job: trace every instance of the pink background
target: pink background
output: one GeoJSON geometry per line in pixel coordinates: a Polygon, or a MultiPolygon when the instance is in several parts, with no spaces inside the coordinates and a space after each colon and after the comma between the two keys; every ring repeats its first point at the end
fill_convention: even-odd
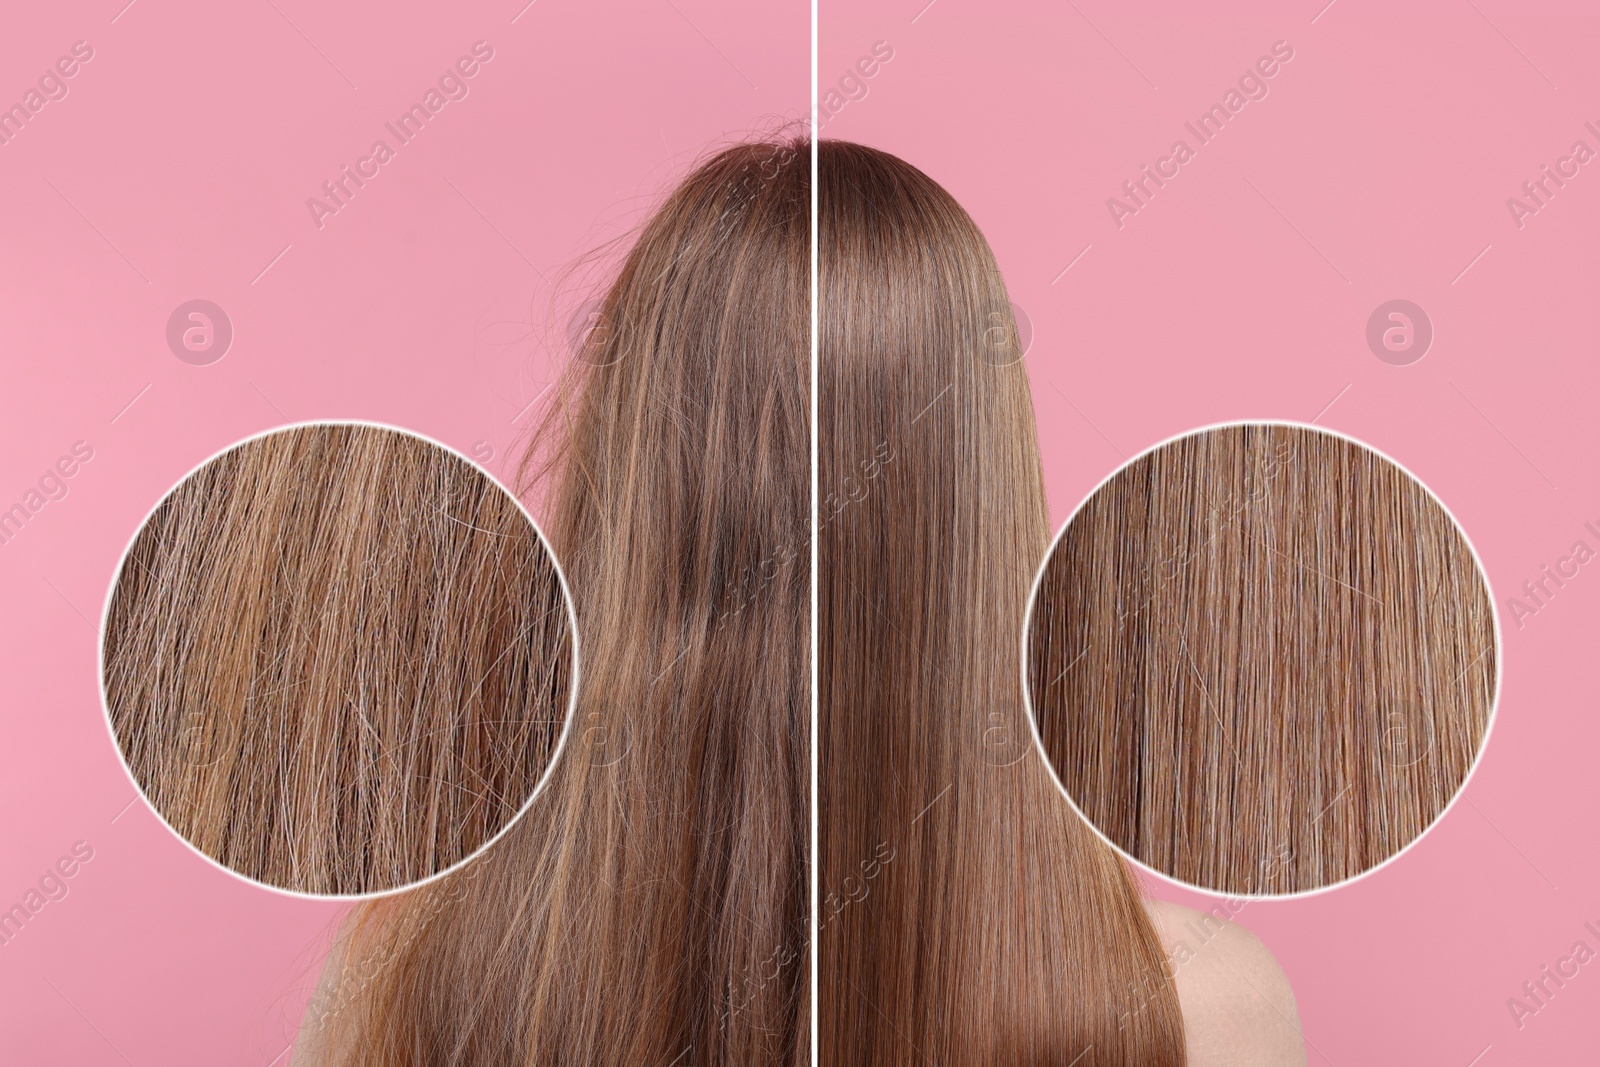
{"type": "MultiPolygon", "coordinates": [[[[1600,22],[1496,0],[1416,8],[1356,0],[1228,6],[1225,17],[1180,17],[1195,4],[1024,3],[983,0],[822,0],[819,80],[825,93],[882,39],[895,54],[821,130],[899,153],[942,183],[977,218],[1036,333],[1028,355],[1053,516],[1059,524],[1115,466],[1158,441],[1204,424],[1255,417],[1315,422],[1375,445],[1424,479],[1462,523],[1486,565],[1503,625],[1503,689],[1490,740],[1463,797],[1416,847],[1375,875],[1307,899],[1250,903],[1237,916],[1275,951],[1296,990],[1311,1065],[1597,1063],[1600,959],[1589,964],[1519,1030],[1505,1002],[1582,940],[1599,952],[1600,859],[1597,841],[1600,661],[1600,562],[1588,565],[1518,629],[1509,599],[1581,538],[1600,551],[1598,454],[1594,440],[1596,239],[1600,236],[1600,161],[1591,162],[1519,230],[1505,202],[1580,139],[1600,151],[1584,120],[1600,121],[1600,22]],[[1166,151],[1194,120],[1280,39],[1296,56],[1119,231],[1105,202],[1166,151]],[[1395,297],[1421,304],[1437,331],[1430,352],[1409,367],[1381,363],[1364,341],[1368,314],[1395,297]]],[[[1156,894],[1205,909],[1218,900],[1160,883],[1156,894]]]]}
{"type": "MultiPolygon", "coordinates": [[[[805,3],[455,4],[443,15],[278,0],[244,6],[116,0],[10,14],[0,45],[0,104],[17,99],[79,39],[94,56],[0,153],[0,188],[11,206],[0,236],[0,320],[6,387],[0,394],[0,510],[20,501],[78,440],[95,454],[0,552],[0,637],[7,729],[0,750],[0,907],[19,901],[78,840],[95,855],[0,954],[0,1032],[7,1063],[281,1065],[339,907],[276,895],[222,874],[177,842],[138,801],[105,730],[96,677],[97,627],[109,577],[141,516],[194,463],[244,436],[294,420],[362,417],[443,439],[502,474],[582,292],[553,293],[560,268],[630,225],[708,144],[803,115],[808,98],[808,15],[805,3]],[[478,39],[496,52],[456,100],[319,231],[304,205],[478,39]],[[232,350],[210,367],[179,362],[163,337],[170,311],[194,297],[218,302],[235,326],[232,350]]],[[[1301,901],[1249,903],[1239,916],[1274,949],[1296,988],[1312,1064],[1592,1062],[1600,962],[1590,964],[1519,1030],[1505,1003],[1600,921],[1595,640],[1600,572],[1587,566],[1519,629],[1509,599],[1600,521],[1591,407],[1598,382],[1585,315],[1593,306],[1600,179],[1591,163],[1519,230],[1505,201],[1600,122],[1596,21],[1492,1],[1404,10],[1359,0],[1230,6],[1226,17],[1181,17],[1154,5],[827,1],[821,8],[820,79],[826,90],[883,39],[896,53],[822,132],[898,151],[946,185],[980,221],[1036,331],[1029,356],[1056,519],[1126,457],[1194,426],[1253,416],[1314,421],[1378,446],[1422,477],[1462,522],[1485,562],[1504,624],[1504,683],[1494,732],[1464,798],[1416,848],[1369,879],[1301,901]],[[1278,39],[1297,53],[1232,123],[1119,231],[1105,204],[1278,39]],[[1380,363],[1363,339],[1368,313],[1391,298],[1416,300],[1434,321],[1434,347],[1410,367],[1380,363]]],[[[1161,895],[1207,907],[1202,895],[1162,886],[1161,895]]]]}
{"type": "Polygon", "coordinates": [[[519,0],[423,5],[330,5],[284,0],[237,5],[167,0],[100,0],[89,4],[15,6],[0,37],[0,105],[20,98],[78,40],[95,54],[0,152],[0,195],[9,206],[0,234],[0,318],[5,386],[0,392],[0,511],[18,502],[78,440],[94,454],[0,552],[0,669],[5,679],[5,733],[0,748],[0,909],[19,901],[75,842],[86,841],[94,856],[0,953],[0,1062],[283,1066],[340,906],[277,895],[220,872],[179,842],[136,795],[107,734],[97,680],[97,632],[111,574],[145,511],[194,464],[241,438],[280,424],[319,418],[359,418],[403,426],[450,444],[503,475],[584,291],[552,292],[563,266],[632,225],[708,146],[809,113],[810,15],[804,0],[750,5],[728,0],[585,4],[519,0]],[[319,231],[305,202],[388,133],[383,130],[480,39],[495,57],[319,231]],[[235,325],[231,351],[208,367],[180,362],[164,340],[169,313],[195,297],[220,304],[235,325]]]}

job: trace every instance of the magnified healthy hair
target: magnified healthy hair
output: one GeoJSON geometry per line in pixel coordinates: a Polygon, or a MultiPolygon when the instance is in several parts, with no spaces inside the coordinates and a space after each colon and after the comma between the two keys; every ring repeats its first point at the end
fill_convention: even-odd
{"type": "Polygon", "coordinates": [[[1298,425],[1241,424],[1193,433],[1138,457],[1097,490],[1065,528],[1040,578],[1030,622],[1028,676],[1040,737],[1062,784],[1090,821],[1126,852],[1178,880],[1237,895],[1286,893],[1324,887],[1372,869],[1421,835],[1461,788],[1485,736],[1495,687],[1496,637],[1490,599],[1472,552],[1451,518],[1423,487],[1384,457],[1340,437],[1298,425]]]}
{"type": "Polygon", "coordinates": [[[822,1063],[851,1067],[1005,1065],[1182,1065],[1182,1021],[1161,948],[1128,869],[1062,799],[1034,745],[1025,715],[1018,659],[1026,598],[1048,541],[1048,522],[1028,381],[1004,284],[982,235],[953,199],[920,171],[882,152],[835,141],[819,145],[821,281],[819,622],[821,827],[820,1034],[822,1063]]]}
{"type": "Polygon", "coordinates": [[[500,832],[532,796],[557,746],[568,709],[573,654],[570,613],[555,565],[533,525],[512,497],[475,466],[438,445],[401,432],[368,425],[316,424],[283,430],[245,442],[207,463],[173,490],[148,519],[125,557],[109,606],[103,648],[104,686],[111,723],[131,772],[157,812],[194,847],[238,873],[276,887],[315,894],[361,894],[398,888],[450,868],[500,832]]]}
{"type": "Polygon", "coordinates": [[[296,1062],[345,1065],[453,1064],[712,1065],[798,1064],[809,1061],[806,939],[809,716],[809,152],[798,142],[730,147],[690,175],[644,225],[573,364],[569,385],[530,454],[527,481],[553,480],[550,529],[576,602],[584,664],[573,732],[544,792],[510,832],[460,874],[363,907],[347,925],[307,1019],[296,1062]]]}

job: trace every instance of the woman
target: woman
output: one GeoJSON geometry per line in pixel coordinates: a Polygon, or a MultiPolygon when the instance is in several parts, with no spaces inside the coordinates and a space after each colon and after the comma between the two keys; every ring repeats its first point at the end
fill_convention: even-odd
{"type": "MultiPolygon", "coordinates": [[[[582,645],[578,727],[548,788],[517,827],[466,872],[359,912],[329,962],[296,1058],[314,1064],[797,1064],[810,1062],[808,852],[810,460],[808,406],[809,145],[797,142],[736,146],[696,170],[647,224],[611,290],[529,472],[556,485],[552,539],[575,597],[582,645]]],[[[1004,288],[981,236],[947,194],[910,166],[872,149],[825,142],[820,147],[819,581],[820,939],[817,1042],[824,1064],[1274,1064],[1302,1062],[1267,1033],[1259,1003],[1294,1016],[1283,976],[1252,937],[1230,924],[1170,976],[1166,954],[1194,913],[1142,904],[1128,870],[1055,793],[1023,719],[1017,658],[1024,599],[1048,538],[1031,407],[1004,288]]]]}
{"type": "Polygon", "coordinates": [[[1172,905],[1142,905],[1129,870],[1057,793],[1025,719],[1017,657],[1026,596],[1050,539],[1031,400],[1010,303],[992,255],[972,220],[946,192],[915,168],[881,151],[843,143],[820,144],[821,344],[819,408],[821,515],[819,625],[823,921],[819,994],[823,1061],[841,1064],[1182,1064],[1303,1063],[1291,995],[1278,967],[1249,933],[1172,905]],[[1214,929],[1203,948],[1192,948],[1191,923],[1214,929]]]}
{"type": "Polygon", "coordinates": [[[795,145],[742,145],[715,156],[674,191],[644,227],[609,291],[524,466],[525,482],[550,494],[541,514],[575,601],[582,660],[572,731],[549,782],[519,822],[475,863],[430,885],[362,906],[347,923],[307,1016],[297,1061],[320,1064],[743,1064],[808,1062],[806,925],[810,694],[809,619],[809,156],[795,145]]]}

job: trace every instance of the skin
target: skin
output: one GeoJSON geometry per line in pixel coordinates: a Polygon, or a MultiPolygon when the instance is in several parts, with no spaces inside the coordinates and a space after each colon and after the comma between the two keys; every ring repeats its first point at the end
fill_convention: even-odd
{"type": "Polygon", "coordinates": [[[1304,1067],[1307,1061],[1293,991],[1277,960],[1255,935],[1236,922],[1222,922],[1197,910],[1165,901],[1145,901],[1145,907],[1170,960],[1184,1024],[1189,1067],[1304,1067]]]}
{"type": "Polygon", "coordinates": [[[347,1010],[343,1008],[359,991],[360,976],[343,978],[352,985],[342,997],[340,984],[346,962],[349,928],[349,924],[341,922],[340,928],[321,971],[317,989],[306,1011],[290,1062],[289,1067],[310,1067],[321,1062],[334,1048],[327,1040],[319,1008],[323,1011],[347,1010]]]}

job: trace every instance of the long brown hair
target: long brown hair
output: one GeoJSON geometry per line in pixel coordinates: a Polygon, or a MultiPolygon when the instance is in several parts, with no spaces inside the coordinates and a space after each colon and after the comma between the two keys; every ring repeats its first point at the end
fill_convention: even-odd
{"type": "Polygon", "coordinates": [[[819,146],[821,280],[819,621],[821,806],[820,1035],[822,1063],[852,1067],[1006,1065],[1175,1065],[1184,1062],[1181,1017],[1160,946],[1127,868],[1059,796],[1032,741],[1022,699],[1018,658],[1025,600],[1048,539],[1047,515],[1028,383],[1013,316],[994,258],[972,220],[944,190],[915,168],[881,151],[824,141],[819,146]]]}
{"type": "Polygon", "coordinates": [[[358,894],[401,888],[462,861],[507,826],[533,794],[554,755],[569,708],[573,648],[570,610],[550,553],[514,499],[466,459],[416,436],[369,424],[313,424],[276,431],[240,444],[205,464],[170,493],[146,521],[126,555],[107,611],[103,679],[111,722],[127,764],[154,807],[192,846],[238,873],[280,888],[316,894],[358,894]]]}
{"type": "Polygon", "coordinates": [[[1100,830],[1130,854],[1176,879],[1238,895],[1318,889],[1370,870],[1419,837],[1461,788],[1486,733],[1497,669],[1493,609],[1471,548],[1442,506],[1402,469],[1365,447],[1311,427],[1240,423],[1190,434],[1139,456],[1096,490],[1065,529],[1040,580],[1030,620],[1030,687],[1044,746],[1068,793],[1100,830]]]}
{"type": "Polygon", "coordinates": [[[689,175],[641,230],[574,361],[567,389],[529,454],[528,479],[552,483],[550,534],[573,589],[585,659],[574,734],[537,804],[481,861],[421,892],[377,903],[357,915],[307,1020],[308,1055],[325,1064],[527,1064],[732,1065],[803,1062],[810,1055],[805,1022],[810,601],[805,537],[809,524],[809,158],[802,145],[783,142],[730,147],[689,175]]]}
{"type": "MultiPolygon", "coordinates": [[[[359,915],[308,1022],[326,1063],[796,1064],[808,1059],[806,868],[809,464],[805,344],[808,178],[801,144],[733,148],[695,173],[650,222],[601,309],[551,446],[531,469],[558,475],[554,535],[578,602],[586,665],[577,735],[545,797],[512,833],[466,873],[359,915]]],[[[1058,796],[1028,738],[1016,663],[1024,598],[1048,534],[1027,390],[1005,292],[978,231],[942,190],[906,164],[868,149],[822,144],[821,502],[821,909],[820,1053],[827,1064],[1182,1064],[1182,1025],[1161,952],[1127,869],[1058,796]]]]}

